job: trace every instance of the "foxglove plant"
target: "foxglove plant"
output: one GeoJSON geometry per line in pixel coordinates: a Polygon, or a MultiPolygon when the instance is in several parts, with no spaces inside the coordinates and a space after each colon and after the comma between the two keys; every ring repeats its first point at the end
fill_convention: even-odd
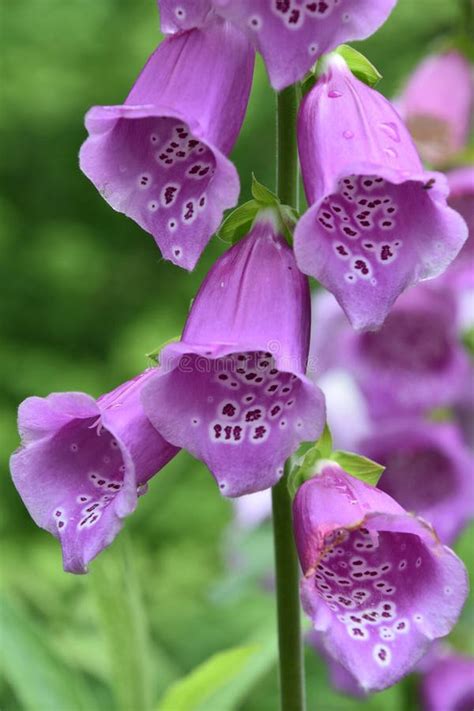
{"type": "Polygon", "coordinates": [[[424,160],[434,165],[442,165],[454,155],[462,150],[467,142],[471,121],[474,96],[474,86],[472,69],[467,59],[457,51],[453,51],[432,55],[424,59],[414,71],[397,102],[397,106],[424,160]]]}
{"type": "Polygon", "coordinates": [[[34,522],[58,538],[62,547],[64,570],[75,573],[85,573],[89,562],[113,541],[123,524],[123,519],[134,511],[138,497],[146,492],[147,482],[174,457],[178,450],[163,439],[147,420],[140,402],[140,389],[154,373],[150,369],[97,399],[80,392],[54,393],[46,397],[29,397],[20,405],[18,425],[22,441],[21,447],[12,455],[10,463],[14,483],[34,522]]]}
{"type": "Polygon", "coordinates": [[[264,211],[258,217],[248,236],[219,258],[205,280],[194,301],[180,341],[166,346],[160,354],[161,369],[143,390],[144,409],[150,420],[166,440],[178,447],[183,447],[207,464],[224,495],[232,497],[259,491],[274,485],[283,475],[285,461],[302,442],[318,438],[324,426],[325,412],[323,394],[305,376],[309,344],[310,312],[310,295],[306,278],[298,271],[292,252],[280,234],[272,212],[264,211]]]}
{"type": "Polygon", "coordinates": [[[226,22],[215,18],[206,27],[166,39],[151,56],[123,105],[94,107],[86,115],[86,125],[89,135],[80,152],[80,167],[112,207],[130,217],[153,236],[165,258],[188,270],[192,270],[209,240],[218,227],[225,209],[236,205],[239,193],[239,177],[228,156],[240,131],[247,105],[253,74],[254,52],[245,37],[226,22]]]}
{"type": "Polygon", "coordinates": [[[363,39],[374,33],[385,21],[396,4],[396,0],[346,0],[343,4],[338,0],[230,0],[192,0],[184,3],[179,0],[158,0],[162,32],[171,33],[194,26],[200,26],[216,13],[227,19],[244,33],[261,54],[265,62],[271,84],[275,89],[280,90],[300,80],[320,56],[346,41],[363,39]]]}
{"type": "Polygon", "coordinates": [[[458,254],[467,236],[467,228],[461,217],[446,204],[448,189],[444,175],[425,172],[409,134],[392,105],[376,91],[354,77],[342,57],[335,54],[327,60],[325,72],[302,102],[298,122],[298,143],[304,185],[310,208],[298,223],[295,233],[295,254],[300,269],[319,280],[335,296],[356,330],[373,330],[381,326],[393,304],[402,291],[418,282],[441,274],[458,254]]]}
{"type": "Polygon", "coordinates": [[[358,443],[357,451],[386,467],[377,487],[390,495],[407,510],[414,512],[432,523],[443,543],[451,544],[474,514],[474,495],[472,475],[474,468],[474,457],[464,444],[458,430],[454,425],[446,423],[435,423],[405,419],[381,427],[358,443]]]}
{"type": "Polygon", "coordinates": [[[355,677],[364,691],[380,690],[396,682],[414,666],[433,640],[448,634],[457,620],[467,595],[468,586],[465,566],[450,549],[442,545],[430,524],[408,513],[388,495],[371,486],[351,477],[336,464],[322,461],[319,465],[320,474],[308,480],[299,488],[294,501],[294,520],[296,544],[304,576],[301,585],[302,603],[315,628],[324,634],[324,648],[355,677]]]}

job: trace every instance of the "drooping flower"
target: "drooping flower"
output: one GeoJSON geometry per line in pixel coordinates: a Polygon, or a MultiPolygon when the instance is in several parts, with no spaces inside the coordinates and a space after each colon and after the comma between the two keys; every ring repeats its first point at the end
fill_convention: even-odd
{"type": "Polygon", "coordinates": [[[307,280],[298,270],[291,249],[278,233],[272,213],[262,212],[258,217],[249,235],[221,257],[209,273],[194,301],[180,342],[166,346],[160,355],[161,371],[143,390],[144,408],[151,421],[162,435],[176,446],[185,448],[209,467],[224,495],[233,497],[265,489],[275,484],[282,475],[284,462],[303,440],[316,440],[324,427],[324,397],[305,375],[309,344],[310,298],[307,280]]]}
{"type": "Polygon", "coordinates": [[[442,545],[430,525],[408,513],[386,494],[351,477],[331,461],[321,465],[321,474],[304,483],[295,496],[293,515],[297,548],[304,576],[301,587],[303,605],[315,628],[323,633],[325,650],[342,664],[356,679],[364,691],[380,690],[395,683],[413,668],[433,640],[448,634],[457,620],[467,595],[467,574],[463,564],[450,549],[442,545]]]}
{"type": "Polygon", "coordinates": [[[202,27],[213,16],[212,4],[211,0],[158,0],[161,31],[165,34],[173,34],[185,30],[202,27]]]}
{"type": "Polygon", "coordinates": [[[462,150],[467,142],[472,115],[474,88],[472,70],[468,60],[455,50],[444,53],[432,55],[424,59],[411,76],[397,103],[399,109],[424,160],[435,165],[441,165],[458,152],[462,150]]]}
{"type": "Polygon", "coordinates": [[[224,210],[236,204],[239,192],[238,173],[227,157],[241,128],[252,82],[254,51],[242,33],[220,20],[215,20],[204,27],[167,38],[151,56],[123,105],[91,108],[86,117],[86,126],[90,135],[81,148],[80,163],[82,169],[113,208],[124,213],[153,235],[165,258],[189,270],[194,267],[202,251],[220,223],[224,210]]]}
{"type": "Polygon", "coordinates": [[[472,368],[467,354],[459,341],[457,325],[457,304],[452,295],[446,290],[426,284],[418,286],[400,297],[380,330],[374,333],[354,334],[345,341],[345,359],[366,398],[373,418],[388,417],[392,418],[398,414],[415,414],[441,407],[449,407],[462,399],[472,377],[472,368]]]}
{"type": "Polygon", "coordinates": [[[10,463],[14,483],[34,522],[58,538],[62,546],[64,570],[75,573],[87,573],[87,565],[100,551],[111,543],[123,525],[123,519],[135,510],[138,496],[146,492],[146,482],[179,451],[158,434],[145,416],[140,400],[140,390],[153,373],[151,369],[96,400],[81,392],[55,393],[45,397],[29,397],[19,407],[19,430],[23,445],[12,455],[10,463]]]}
{"type": "Polygon", "coordinates": [[[474,658],[454,653],[450,653],[440,656],[431,666],[430,670],[423,676],[421,690],[424,711],[471,711],[474,707],[474,658]]]}
{"type": "Polygon", "coordinates": [[[245,32],[263,56],[272,86],[280,90],[300,80],[322,54],[349,40],[363,39],[374,33],[385,21],[396,4],[396,0],[346,0],[342,3],[338,0],[211,0],[215,10],[245,32]]]}
{"type": "Polygon", "coordinates": [[[357,451],[385,466],[385,470],[377,486],[391,496],[407,510],[412,511],[431,522],[444,543],[450,544],[474,515],[474,459],[472,453],[465,447],[458,429],[452,424],[408,420],[404,419],[380,428],[358,444],[357,451]]]}
{"type": "Polygon", "coordinates": [[[460,250],[467,236],[467,228],[462,218],[446,204],[448,190],[445,178],[442,174],[425,172],[409,134],[392,105],[380,94],[355,78],[341,57],[333,54],[328,61],[326,71],[302,102],[298,123],[298,143],[305,189],[310,207],[298,224],[295,233],[295,253],[300,270],[318,279],[337,299],[356,330],[371,330],[380,327],[393,304],[402,291],[422,280],[434,277],[443,272],[460,250]]]}

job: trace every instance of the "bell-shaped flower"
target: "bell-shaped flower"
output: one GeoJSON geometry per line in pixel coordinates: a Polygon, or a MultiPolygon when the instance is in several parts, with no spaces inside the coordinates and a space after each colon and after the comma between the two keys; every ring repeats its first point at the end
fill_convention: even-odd
{"type": "Polygon", "coordinates": [[[80,152],[80,167],[112,207],[130,217],[153,236],[165,258],[189,270],[193,269],[202,251],[220,223],[224,209],[235,206],[239,193],[239,179],[235,168],[227,157],[240,131],[247,105],[253,75],[254,51],[242,33],[221,20],[215,20],[204,27],[165,39],[148,61],[123,105],[94,107],[86,115],[86,125],[89,135],[80,152]]]}
{"type": "Polygon", "coordinates": [[[441,174],[425,172],[410,136],[392,105],[379,93],[354,77],[340,55],[332,55],[327,62],[326,71],[302,102],[298,122],[298,144],[305,190],[310,207],[298,224],[295,233],[295,253],[300,270],[317,278],[337,299],[356,330],[372,330],[380,327],[401,291],[421,280],[434,277],[443,272],[459,252],[467,236],[465,221],[445,203],[448,191],[445,177],[441,174]]]}
{"type": "Polygon", "coordinates": [[[439,653],[437,659],[433,661],[428,672],[423,675],[421,686],[421,694],[424,711],[471,711],[474,707],[474,658],[466,656],[453,652],[439,653]]]}
{"type": "Polygon", "coordinates": [[[135,510],[138,496],[146,492],[146,482],[179,451],[158,434],[146,418],[140,400],[140,390],[153,373],[151,369],[96,400],[81,392],[55,393],[45,397],[29,397],[19,407],[19,430],[22,442],[21,447],[12,455],[10,463],[14,483],[34,522],[58,538],[62,547],[64,570],[75,573],[87,573],[87,563],[113,541],[123,524],[123,519],[135,510]]]}
{"type": "Polygon", "coordinates": [[[300,80],[321,55],[348,41],[364,39],[374,33],[385,21],[396,4],[396,0],[316,0],[211,0],[216,12],[225,17],[246,33],[264,59],[272,86],[280,90],[300,80]]]}
{"type": "Polygon", "coordinates": [[[282,475],[285,460],[295,451],[301,442],[316,439],[324,428],[325,412],[323,395],[305,375],[309,343],[310,313],[310,296],[307,280],[298,270],[291,249],[280,235],[272,211],[263,211],[257,218],[249,235],[219,258],[209,273],[194,301],[180,342],[167,345],[160,355],[161,370],[143,389],[144,408],[152,423],[167,440],[176,446],[185,448],[209,467],[224,495],[233,497],[262,490],[275,484],[282,475]]]}
{"type": "Polygon", "coordinates": [[[467,143],[472,115],[474,92],[473,74],[469,61],[457,51],[450,51],[445,53],[427,56],[414,71],[397,102],[397,106],[424,160],[435,165],[441,165],[463,149],[467,143]]]}
{"type": "Polygon", "coordinates": [[[323,633],[325,650],[351,673],[364,691],[380,690],[397,682],[414,667],[432,641],[449,633],[456,622],[467,595],[468,585],[465,567],[458,557],[441,543],[430,525],[408,513],[388,495],[350,476],[332,461],[320,462],[321,474],[307,481],[299,488],[294,501],[293,515],[296,543],[304,577],[301,584],[302,603],[316,630],[323,633]]]}
{"type": "Polygon", "coordinates": [[[378,484],[379,488],[391,496],[407,510],[423,517],[431,523],[444,543],[450,544],[474,515],[474,489],[473,485],[474,457],[465,445],[457,427],[447,423],[435,423],[422,420],[408,420],[404,419],[378,428],[357,444],[357,451],[386,467],[378,484]]]}

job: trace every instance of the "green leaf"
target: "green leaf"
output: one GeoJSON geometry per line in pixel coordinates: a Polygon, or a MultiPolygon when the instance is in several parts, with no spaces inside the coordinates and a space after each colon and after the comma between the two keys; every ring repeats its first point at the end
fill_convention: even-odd
{"type": "Polygon", "coordinates": [[[276,641],[272,636],[263,643],[255,643],[231,649],[215,654],[182,679],[173,684],[168,690],[158,706],[157,711],[207,711],[214,709],[221,711],[231,711],[245,696],[260,677],[267,672],[276,661],[277,651],[276,641]]]}
{"type": "Polygon", "coordinates": [[[238,207],[230,213],[221,225],[218,235],[223,241],[233,245],[246,234],[250,228],[261,206],[255,200],[251,200],[238,207]]]}
{"type": "Polygon", "coordinates": [[[150,661],[150,653],[146,622],[137,575],[135,571],[132,551],[126,536],[123,532],[119,540],[95,562],[90,578],[98,606],[99,620],[108,650],[111,673],[111,684],[116,698],[117,708],[126,711],[133,709],[146,711],[152,707],[153,685],[154,681],[150,661]]]}
{"type": "Polygon", "coordinates": [[[82,684],[81,676],[71,669],[56,656],[48,644],[45,630],[38,625],[15,603],[11,602],[8,597],[0,596],[0,621],[2,645],[2,670],[5,677],[25,711],[42,711],[56,709],[73,709],[79,711],[90,711],[98,708],[86,686],[82,684]]]}
{"type": "Polygon", "coordinates": [[[376,86],[382,77],[382,76],[376,68],[364,55],[348,45],[341,45],[335,50],[345,60],[353,74],[359,79],[371,87],[376,86]]]}
{"type": "Polygon", "coordinates": [[[274,193],[256,179],[255,174],[252,173],[252,188],[251,186],[252,195],[255,200],[263,205],[270,206],[276,206],[280,203],[279,199],[275,193],[274,193]]]}
{"type": "Polygon", "coordinates": [[[376,486],[385,468],[385,467],[367,458],[357,454],[343,451],[334,451],[331,456],[331,460],[340,465],[342,469],[354,477],[371,485],[376,486]]]}

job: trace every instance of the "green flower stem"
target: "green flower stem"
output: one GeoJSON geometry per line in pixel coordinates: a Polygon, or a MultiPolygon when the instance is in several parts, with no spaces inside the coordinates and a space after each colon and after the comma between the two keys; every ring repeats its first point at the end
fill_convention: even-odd
{"type": "Polygon", "coordinates": [[[280,705],[281,711],[305,711],[304,663],[300,618],[299,581],[299,567],[293,535],[291,501],[287,485],[289,466],[287,465],[284,476],[272,491],[276,584],[278,629],[279,655],[280,705]]]}
{"type": "MultiPolygon", "coordinates": [[[[290,466],[287,462],[284,475],[272,491],[276,584],[279,656],[280,704],[281,711],[305,711],[304,665],[300,615],[299,586],[299,565],[293,536],[291,500],[287,484],[290,466]]],[[[292,86],[277,94],[277,193],[281,202],[294,207],[298,207],[298,163],[296,129],[296,122],[299,100],[298,87],[292,86]]]]}

